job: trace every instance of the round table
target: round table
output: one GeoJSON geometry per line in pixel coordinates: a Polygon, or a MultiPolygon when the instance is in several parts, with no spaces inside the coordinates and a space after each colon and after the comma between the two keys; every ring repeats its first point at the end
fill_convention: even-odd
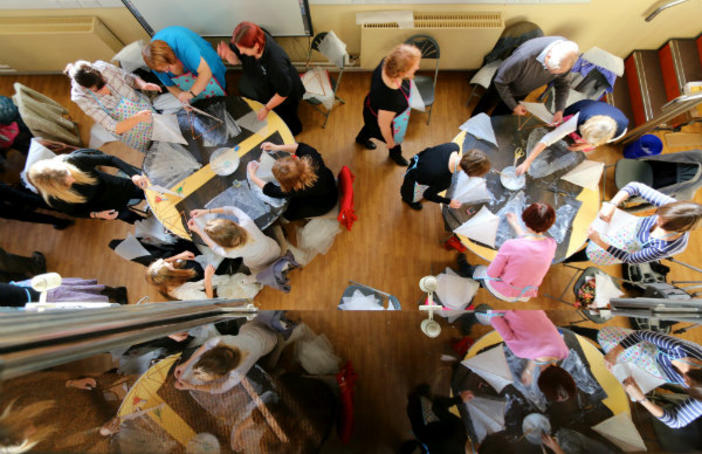
{"type": "MultiPolygon", "coordinates": [[[[551,204],[556,210],[565,203],[580,204],[571,222],[565,241],[559,243],[553,263],[558,263],[579,250],[587,239],[587,229],[596,218],[600,205],[599,191],[580,187],[559,179],[568,169],[564,169],[542,179],[533,179],[528,176],[524,190],[527,197],[527,203],[537,201],[551,204]]],[[[479,140],[463,131],[454,138],[453,142],[458,144],[462,154],[464,146],[482,150],[490,159],[493,169],[500,170],[513,164],[515,151],[518,146],[524,146],[532,129],[528,126],[519,129],[519,118],[513,115],[492,117],[491,121],[499,147],[483,140],[479,140]]],[[[444,205],[442,209],[444,219],[448,227],[453,230],[469,219],[483,204],[470,206],[471,214],[467,214],[465,205],[456,211],[444,205]]],[[[496,249],[476,242],[462,235],[457,235],[462,243],[471,251],[487,261],[492,261],[498,253],[496,249]]],[[[499,182],[499,174],[490,171],[486,176],[488,189],[498,198],[510,197],[519,191],[508,191],[499,182]]],[[[498,204],[497,209],[491,209],[495,215],[504,203],[498,204]]],[[[446,192],[451,195],[453,187],[446,192]]],[[[458,174],[457,172],[454,176],[454,184],[458,174]]],[[[523,157],[517,162],[523,162],[523,157]]]]}
{"type": "MultiPolygon", "coordinates": [[[[188,144],[184,146],[196,160],[202,164],[201,168],[167,189],[175,194],[163,193],[150,189],[145,190],[146,200],[157,219],[170,231],[176,235],[187,240],[192,240],[186,225],[188,214],[192,209],[202,208],[215,197],[231,187],[233,182],[246,180],[246,165],[253,160],[258,160],[261,154],[260,144],[267,141],[279,144],[290,144],[295,142],[285,122],[272,110],[266,118],[267,123],[265,127],[252,131],[242,127],[242,133],[222,144],[215,146],[207,146],[184,125],[181,117],[181,131],[188,144]],[[209,159],[213,152],[221,147],[237,147],[240,160],[237,170],[232,174],[225,177],[217,175],[210,166],[209,159]]],[[[263,107],[260,102],[235,96],[204,99],[195,106],[207,111],[207,106],[219,101],[224,101],[231,117],[236,120],[246,115],[250,116],[263,107]]],[[[260,229],[264,229],[277,219],[283,210],[267,206],[266,216],[252,217],[260,229]]]]}

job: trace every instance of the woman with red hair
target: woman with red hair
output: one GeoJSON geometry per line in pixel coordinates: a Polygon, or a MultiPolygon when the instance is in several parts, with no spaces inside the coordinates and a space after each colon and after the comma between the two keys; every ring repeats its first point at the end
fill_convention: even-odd
{"type": "Polygon", "coordinates": [[[264,107],[258,111],[258,117],[260,121],[264,120],[270,111],[274,110],[285,122],[294,136],[302,132],[302,125],[297,113],[299,103],[305,90],[300,77],[284,50],[275,42],[271,36],[257,25],[250,22],[242,22],[235,28],[230,43],[220,42],[217,48],[217,52],[222,59],[233,65],[241,63],[243,72],[239,82],[239,91],[241,95],[263,103],[264,107]]]}

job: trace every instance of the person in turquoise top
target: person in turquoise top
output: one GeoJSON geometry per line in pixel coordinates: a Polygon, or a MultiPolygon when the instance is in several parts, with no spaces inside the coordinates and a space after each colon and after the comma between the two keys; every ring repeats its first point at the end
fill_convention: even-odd
{"type": "Polygon", "coordinates": [[[154,72],[172,94],[184,103],[189,102],[194,98],[208,98],[214,96],[222,96],[226,94],[225,66],[211,45],[201,37],[187,28],[180,26],[173,26],[165,28],[154,35],[151,42],[141,51],[145,62],[154,72]]]}

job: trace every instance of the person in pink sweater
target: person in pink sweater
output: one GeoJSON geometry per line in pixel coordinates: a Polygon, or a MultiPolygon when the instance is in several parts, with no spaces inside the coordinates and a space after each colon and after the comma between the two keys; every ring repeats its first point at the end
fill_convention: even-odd
{"type": "MultiPolygon", "coordinates": [[[[557,246],[556,241],[544,234],[555,222],[555,211],[549,204],[533,203],[523,211],[521,218],[527,229],[522,228],[515,214],[507,213],[507,220],[519,237],[505,241],[498,251],[497,255],[488,267],[482,266],[475,267],[472,277],[477,280],[482,280],[484,285],[495,297],[508,302],[527,301],[538,294],[538,288],[549,269],[554,257],[557,246]]],[[[459,267],[465,268],[465,266],[459,257],[459,267]]]]}

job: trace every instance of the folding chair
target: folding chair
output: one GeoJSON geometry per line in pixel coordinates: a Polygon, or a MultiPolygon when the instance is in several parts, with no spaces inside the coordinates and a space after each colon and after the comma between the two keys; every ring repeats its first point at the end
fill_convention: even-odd
{"type": "MultiPolygon", "coordinates": [[[[311,43],[308,53],[308,57],[305,68],[309,67],[313,51],[319,52],[327,58],[329,62],[335,65],[339,71],[335,79],[327,76],[330,84],[331,90],[329,97],[331,97],[331,108],[322,108],[323,100],[313,94],[304,96],[303,99],[313,106],[317,110],[324,115],[325,119],[322,128],[325,128],[330,114],[334,106],[338,102],[345,105],[345,100],[337,96],[337,91],[343,75],[345,65],[346,53],[330,52],[323,43],[329,34],[328,32],[321,32],[314,37],[311,43]]],[[[329,39],[333,41],[338,46],[334,49],[338,51],[340,45],[346,46],[334,35],[330,35],[329,39]]]]}
{"type": "Polygon", "coordinates": [[[12,98],[18,109],[21,117],[34,136],[66,143],[77,146],[81,145],[78,128],[76,123],[64,117],[68,112],[65,108],[50,98],[28,87],[16,82],[13,86],[16,91],[12,98]]]}
{"type": "Polygon", "coordinates": [[[414,81],[428,112],[427,123],[429,125],[435,99],[435,88],[438,75],[440,58],[440,47],[434,38],[428,35],[414,35],[405,41],[405,44],[410,44],[415,46],[420,49],[422,59],[431,59],[435,60],[435,69],[433,78],[429,76],[419,75],[415,76],[414,81]]]}

